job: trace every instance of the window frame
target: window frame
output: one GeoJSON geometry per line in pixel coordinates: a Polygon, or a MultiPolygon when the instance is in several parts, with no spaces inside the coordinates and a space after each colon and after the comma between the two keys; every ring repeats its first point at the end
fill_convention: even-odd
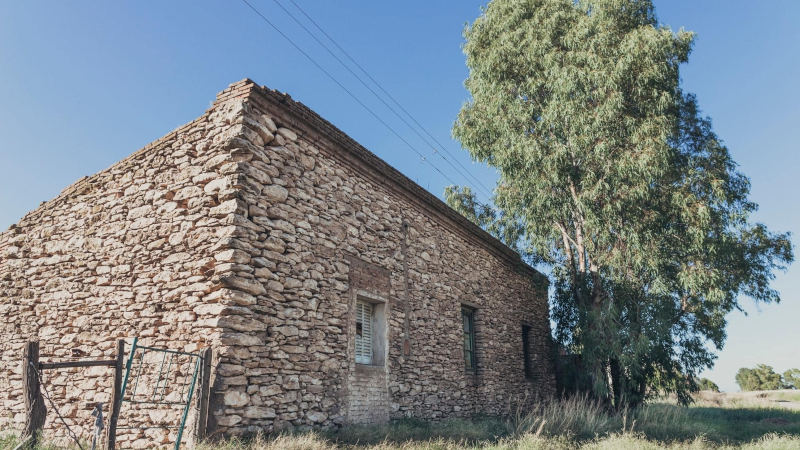
{"type": "Polygon", "coordinates": [[[476,309],[467,305],[461,305],[461,324],[463,353],[462,356],[464,363],[464,370],[469,373],[475,373],[477,370],[476,345],[475,318],[476,309]],[[469,348],[466,347],[469,342],[469,348]]]}
{"type": "Polygon", "coordinates": [[[373,339],[375,338],[373,325],[374,319],[374,305],[366,300],[358,298],[356,301],[356,320],[355,345],[354,347],[356,364],[369,365],[373,365],[374,357],[374,346],[373,339]],[[368,360],[364,359],[365,355],[363,354],[365,345],[368,346],[368,360]],[[368,338],[366,345],[363,341],[364,339],[363,335],[366,331],[368,338]],[[368,310],[368,317],[364,317],[368,310]],[[358,329],[361,324],[361,330],[358,329]]]}
{"type": "Polygon", "coordinates": [[[523,323],[521,329],[522,327],[523,365],[523,373],[525,378],[529,379],[533,378],[533,363],[531,351],[530,347],[531,343],[531,336],[532,326],[523,323]]]}
{"type": "Polygon", "coordinates": [[[352,344],[353,360],[357,368],[364,367],[385,368],[388,357],[388,303],[387,299],[368,291],[360,290],[355,292],[353,305],[354,311],[352,316],[353,338],[352,344]],[[362,330],[368,330],[370,334],[369,362],[364,358],[362,353],[358,351],[359,343],[358,327],[360,318],[362,330]],[[361,304],[368,305],[370,310],[369,323],[365,323],[360,315],[361,304]]]}

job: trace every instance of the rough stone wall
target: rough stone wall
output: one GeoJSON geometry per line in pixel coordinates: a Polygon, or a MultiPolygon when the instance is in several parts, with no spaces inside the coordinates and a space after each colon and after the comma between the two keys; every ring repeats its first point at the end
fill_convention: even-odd
{"type": "Polygon", "coordinates": [[[368,422],[410,416],[432,419],[481,413],[498,414],[554,392],[554,381],[548,345],[550,335],[545,282],[541,275],[525,267],[507,250],[486,242],[488,236],[457,219],[444,205],[288,96],[254,86],[245,108],[245,127],[269,117],[269,129],[276,137],[265,146],[251,145],[252,158],[242,166],[242,212],[237,214],[240,276],[251,277],[267,291],[250,293],[257,299],[252,308],[266,325],[265,341],[236,346],[217,380],[218,398],[213,413],[222,429],[235,434],[297,426],[334,426],[350,422],[368,422]],[[360,292],[381,300],[386,309],[388,357],[381,368],[354,364],[354,304],[360,292]],[[461,304],[476,307],[477,372],[464,371],[461,304]],[[526,378],[523,371],[522,324],[530,325],[534,376],[526,378]]]}
{"type": "MultiPolygon", "coordinates": [[[[0,397],[0,429],[21,429],[24,419],[21,381],[23,345],[28,339],[39,339],[41,360],[107,359],[114,354],[117,339],[126,338],[128,350],[134,336],[140,337],[140,344],[189,351],[216,344],[232,334],[224,334],[226,304],[239,300],[224,289],[234,259],[226,243],[235,228],[232,224],[237,160],[235,117],[241,114],[242,100],[233,92],[218,101],[207,113],[93,177],[83,178],[0,234],[0,397]]],[[[92,402],[102,401],[108,410],[113,372],[106,367],[45,371],[45,385],[69,424],[84,437],[90,436],[92,402]]],[[[124,404],[120,426],[176,421],[178,409],[153,407],[146,413],[124,404]]],[[[161,430],[134,431],[120,430],[121,447],[148,447],[175,439],[161,430]]],[[[46,433],[64,437],[67,433],[48,404],[46,433]]]]}
{"type": "MultiPolygon", "coordinates": [[[[554,392],[554,382],[548,347],[550,334],[544,277],[520,263],[518,257],[299,103],[245,80],[222,91],[208,113],[101,173],[83,179],[0,235],[0,325],[0,410],[0,427],[20,428],[23,418],[19,364],[25,340],[39,338],[44,359],[69,357],[73,347],[94,357],[111,355],[115,339],[139,336],[144,344],[192,351],[211,344],[215,351],[209,427],[220,432],[236,434],[293,427],[332,426],[410,416],[432,419],[481,413],[496,414],[554,392]],[[385,362],[377,367],[354,364],[355,302],[360,297],[381,303],[385,317],[385,362]],[[475,307],[477,372],[464,371],[461,304],[475,307]],[[521,324],[530,325],[534,377],[523,376],[521,324]]],[[[108,399],[111,378],[87,370],[49,380],[57,398],[71,404],[108,399]]],[[[143,447],[175,438],[162,432],[149,430],[137,433],[125,432],[120,439],[124,447],[143,447]]],[[[66,413],[71,423],[88,426],[90,409],[73,407],[66,413]]]]}

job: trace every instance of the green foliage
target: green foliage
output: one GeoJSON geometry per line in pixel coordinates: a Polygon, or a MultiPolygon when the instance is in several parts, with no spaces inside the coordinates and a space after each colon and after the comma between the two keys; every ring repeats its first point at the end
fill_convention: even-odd
{"type": "Polygon", "coordinates": [[[519,245],[524,244],[521,240],[525,230],[518,217],[506,215],[490,206],[477,201],[470,187],[446,186],[445,191],[445,199],[448,205],[463,215],[468,219],[493,235],[505,243],[511,248],[527,258],[533,258],[534,254],[519,245]]]}
{"type": "Polygon", "coordinates": [[[794,259],[788,234],[773,234],[764,225],[750,223],[749,216],[757,207],[749,199],[749,180],[738,171],[729,153],[700,112],[694,96],[680,89],[679,65],[688,60],[693,34],[658,26],[650,0],[493,0],[466,31],[464,48],[470,73],[465,83],[472,97],[461,109],[453,133],[474,158],[495,167],[500,175],[492,207],[478,203],[468,189],[448,188],[448,203],[507,243],[552,268],[554,294],[552,313],[557,341],[572,352],[581,354],[597,396],[618,407],[638,403],[659,391],[675,391],[682,401],[689,401],[695,374],[713,364],[714,356],[708,344],[719,349],[725,342],[726,314],[740,307],[741,296],[760,302],[779,302],[779,294],[769,286],[774,272],[794,259]]]}
{"type": "MultiPolygon", "coordinates": [[[[754,368],[740,368],[736,375],[736,382],[742,391],[775,390],[787,388],[791,388],[794,384],[789,386],[787,381],[786,384],[780,374],[776,373],[772,367],[764,364],[759,364],[754,368]]],[[[800,374],[797,369],[791,369],[785,373],[791,375],[800,374]]],[[[797,382],[794,378],[791,382],[797,382]]]]}
{"type": "Polygon", "coordinates": [[[788,370],[784,372],[783,377],[783,382],[786,388],[791,389],[800,389],[800,369],[793,368],[788,370]]]}
{"type": "Polygon", "coordinates": [[[700,390],[706,390],[710,391],[719,392],[719,388],[717,384],[707,378],[701,378],[697,383],[698,386],[700,390]]]}

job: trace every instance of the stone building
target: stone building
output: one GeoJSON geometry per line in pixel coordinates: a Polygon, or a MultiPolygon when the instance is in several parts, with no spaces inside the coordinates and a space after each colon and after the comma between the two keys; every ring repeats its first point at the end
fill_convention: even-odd
{"type": "MultiPolygon", "coordinates": [[[[86,355],[110,355],[117,339],[138,337],[145,344],[189,351],[211,345],[215,351],[209,427],[232,434],[297,426],[327,427],[411,416],[426,419],[498,413],[554,393],[546,278],[522,262],[519,256],[290,96],[242,80],[222,91],[207,112],[100,173],[80,180],[0,234],[0,428],[21,428],[23,408],[20,361],[25,340],[40,339],[43,354],[58,358],[77,350],[86,355]]],[[[64,401],[108,400],[110,380],[90,371],[77,371],[70,376],[51,379],[53,395],[64,401]]],[[[84,409],[70,406],[63,413],[77,425],[88,423],[84,409]]],[[[153,436],[128,431],[120,437],[123,447],[153,436]]]]}

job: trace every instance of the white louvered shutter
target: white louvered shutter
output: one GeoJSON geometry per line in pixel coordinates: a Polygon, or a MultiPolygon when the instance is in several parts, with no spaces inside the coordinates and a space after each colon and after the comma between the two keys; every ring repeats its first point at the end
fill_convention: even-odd
{"type": "Polygon", "coordinates": [[[359,300],[356,304],[356,326],[357,330],[355,340],[355,357],[356,363],[363,364],[372,364],[372,326],[373,305],[359,300]]]}

